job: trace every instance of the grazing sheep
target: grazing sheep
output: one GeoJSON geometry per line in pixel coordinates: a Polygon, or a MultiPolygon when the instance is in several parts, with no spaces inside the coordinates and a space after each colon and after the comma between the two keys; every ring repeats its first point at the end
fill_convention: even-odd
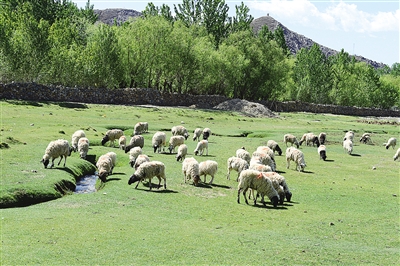
{"type": "Polygon", "coordinates": [[[306,145],[309,146],[312,144],[313,147],[315,143],[317,146],[317,148],[320,144],[318,137],[318,136],[313,133],[307,133],[305,134],[304,134],[299,142],[299,145],[302,145],[303,142],[306,142],[306,145]]]}
{"type": "Polygon", "coordinates": [[[134,135],[139,135],[144,133],[148,131],[148,123],[146,122],[139,122],[135,124],[134,129],[134,135]]]}
{"type": "Polygon", "coordinates": [[[209,136],[211,136],[211,132],[210,128],[204,128],[202,134],[203,134],[203,138],[204,140],[208,140],[209,136]]]}
{"type": "Polygon", "coordinates": [[[125,150],[126,144],[126,135],[125,137],[124,135],[120,137],[118,143],[119,141],[119,148],[123,150],[125,150]]]}
{"type": "Polygon", "coordinates": [[[250,165],[256,163],[257,163],[270,166],[272,170],[272,171],[276,171],[276,163],[275,161],[270,155],[263,151],[259,150],[257,151],[253,152],[252,157],[250,164],[250,165]]]}
{"type": "Polygon", "coordinates": [[[136,169],[142,164],[146,162],[149,162],[150,160],[148,156],[144,154],[139,154],[136,159],[134,164],[134,168],[136,169]]]}
{"type": "Polygon", "coordinates": [[[82,130],[78,130],[73,133],[72,138],[71,145],[74,152],[76,152],[78,148],[78,143],[80,138],[85,137],[86,137],[85,132],[82,130]]]}
{"type": "MultiPolygon", "coordinates": [[[[240,205],[240,194],[243,190],[243,195],[245,199],[246,204],[249,204],[246,197],[246,193],[249,188],[257,191],[257,195],[261,195],[263,205],[266,206],[264,199],[265,194],[270,200],[274,207],[277,207],[280,198],[272,183],[270,179],[264,176],[265,173],[260,172],[255,170],[245,170],[241,172],[239,177],[238,192],[237,201],[240,205]]],[[[256,205],[256,199],[254,199],[254,205],[256,205]]]]}
{"type": "Polygon", "coordinates": [[[50,167],[51,169],[54,165],[54,160],[58,158],[59,157],[61,157],[59,162],[58,163],[59,166],[61,161],[64,157],[64,166],[65,168],[67,156],[71,156],[72,147],[70,147],[68,142],[69,141],[61,139],[57,139],[59,140],[52,141],[49,143],[45,151],[45,153],[41,161],[44,165],[45,169],[49,163],[50,159],[52,159],[52,163],[50,167]]]}
{"type": "Polygon", "coordinates": [[[218,170],[218,163],[215,161],[211,160],[207,160],[199,163],[199,176],[203,176],[204,174],[204,183],[206,183],[206,176],[209,175],[211,176],[211,180],[210,180],[209,184],[212,184],[214,179],[214,177],[218,170]]]}
{"type": "Polygon", "coordinates": [[[317,150],[321,160],[322,158],[325,161],[327,157],[326,154],[326,146],[324,145],[320,145],[317,150]]]}
{"type": "Polygon", "coordinates": [[[279,156],[282,155],[282,151],[277,142],[273,140],[268,140],[267,145],[270,148],[275,152],[277,152],[279,156]]]}
{"type": "Polygon", "coordinates": [[[345,151],[349,154],[351,154],[353,151],[353,143],[351,139],[347,138],[343,141],[343,147],[345,151]]]}
{"type": "Polygon", "coordinates": [[[297,148],[299,148],[299,142],[298,142],[296,137],[294,135],[290,134],[285,134],[284,137],[284,141],[286,145],[286,147],[288,142],[292,144],[290,145],[293,146],[293,144],[296,145],[297,148]]]}
{"type": "Polygon", "coordinates": [[[169,148],[168,148],[170,152],[170,153],[175,152],[175,147],[180,146],[178,145],[184,144],[185,138],[183,136],[179,135],[175,136],[171,136],[170,140],[169,141],[169,148]]]}
{"type": "Polygon", "coordinates": [[[347,139],[351,140],[352,142],[354,138],[354,132],[352,131],[347,131],[345,134],[343,141],[345,141],[347,139]]]}
{"type": "Polygon", "coordinates": [[[204,139],[202,140],[197,143],[197,147],[195,148],[194,153],[195,155],[199,155],[202,156],[203,154],[204,149],[206,149],[206,154],[208,157],[208,141],[204,139]]]}
{"type": "Polygon", "coordinates": [[[184,180],[185,184],[187,179],[188,180],[192,179],[195,186],[197,186],[200,180],[200,175],[199,164],[195,158],[191,157],[185,159],[182,164],[182,171],[184,175],[184,180]]]}
{"type": "Polygon", "coordinates": [[[163,153],[165,151],[166,141],[166,134],[163,132],[157,132],[153,135],[152,140],[152,145],[154,150],[154,154],[158,149],[158,153],[160,153],[162,148],[163,153]]]}
{"type": "Polygon", "coordinates": [[[141,135],[135,135],[131,138],[130,143],[130,144],[125,147],[125,153],[128,153],[132,148],[137,147],[143,148],[144,144],[144,137],[141,135]]]}
{"type": "Polygon", "coordinates": [[[177,161],[183,161],[186,157],[188,148],[186,144],[181,144],[178,148],[177,154],[176,157],[177,161]]]}
{"type": "Polygon", "coordinates": [[[396,153],[395,154],[393,158],[395,162],[399,157],[400,155],[400,148],[398,148],[396,153]]]}
{"type": "Polygon", "coordinates": [[[304,169],[306,166],[305,159],[304,161],[304,156],[303,152],[293,147],[289,147],[288,149],[287,147],[286,153],[287,169],[289,169],[290,165],[290,161],[294,161],[296,164],[296,170],[300,171],[298,172],[304,171],[304,169]]]}
{"type": "Polygon", "coordinates": [[[367,142],[372,142],[371,139],[370,133],[363,133],[363,134],[360,139],[360,143],[361,142],[365,144],[369,143],[367,142]]]}
{"type": "Polygon", "coordinates": [[[321,132],[318,136],[319,144],[321,145],[325,144],[327,135],[325,132],[321,132]]]}
{"type": "Polygon", "coordinates": [[[193,141],[200,141],[200,137],[202,133],[202,132],[201,128],[196,128],[194,131],[193,137],[193,141]]]}
{"type": "Polygon", "coordinates": [[[100,156],[96,164],[96,166],[98,170],[98,176],[100,180],[104,183],[105,183],[107,178],[112,172],[113,165],[111,157],[105,154],[101,156],[100,156]]]}
{"type": "Polygon", "coordinates": [[[283,204],[284,199],[286,196],[286,199],[289,203],[291,200],[292,196],[292,192],[290,192],[289,188],[286,182],[285,177],[275,172],[266,172],[262,174],[271,180],[273,184],[275,189],[278,191],[282,191],[283,188],[283,196],[282,194],[278,194],[280,195],[280,204],[283,204]]]}
{"type": "Polygon", "coordinates": [[[151,190],[152,189],[151,180],[155,175],[158,179],[159,181],[158,188],[159,188],[161,184],[161,179],[165,180],[164,181],[164,189],[166,189],[166,182],[165,167],[164,163],[163,163],[159,161],[151,161],[149,162],[145,162],[140,165],[135,171],[133,175],[129,178],[128,185],[130,185],[133,183],[138,182],[138,183],[135,188],[137,188],[139,183],[143,180],[145,179],[149,179],[149,190],[151,190]]]}
{"type": "Polygon", "coordinates": [[[393,137],[389,138],[389,139],[387,143],[384,143],[384,144],[387,150],[388,149],[390,148],[388,147],[392,147],[394,149],[396,145],[397,141],[397,139],[393,137]]]}
{"type": "Polygon", "coordinates": [[[186,141],[189,136],[187,129],[183,126],[180,125],[172,127],[171,132],[173,136],[184,136],[184,137],[186,141]]]}
{"type": "Polygon", "coordinates": [[[78,144],[78,151],[80,154],[80,158],[85,159],[86,159],[87,154],[89,149],[89,142],[88,138],[84,137],[83,137],[79,139],[78,144]]]}
{"type": "Polygon", "coordinates": [[[250,153],[247,150],[246,151],[244,147],[241,148],[236,150],[236,157],[241,158],[248,162],[250,164],[251,157],[250,153]]]}
{"type": "Polygon", "coordinates": [[[271,166],[258,163],[252,163],[254,164],[250,164],[249,169],[254,170],[256,170],[260,172],[272,172],[271,166]]]}
{"type": "Polygon", "coordinates": [[[103,145],[109,141],[111,142],[110,146],[114,147],[114,141],[119,139],[122,135],[124,135],[123,131],[119,129],[110,129],[112,130],[108,130],[102,140],[101,143],[103,145]]]}
{"type": "Polygon", "coordinates": [[[232,156],[233,157],[228,158],[227,161],[227,171],[228,169],[227,175],[227,179],[231,180],[230,179],[230,174],[231,170],[234,170],[238,172],[238,175],[237,180],[238,180],[240,173],[244,170],[249,169],[249,163],[245,160],[241,158],[232,156]]]}
{"type": "Polygon", "coordinates": [[[131,167],[134,167],[137,157],[141,154],[142,154],[142,149],[139,147],[135,147],[129,150],[129,163],[131,167]]]}
{"type": "Polygon", "coordinates": [[[271,158],[272,159],[274,160],[275,156],[275,153],[274,152],[270,147],[266,146],[258,146],[256,150],[256,152],[263,152],[269,155],[271,158]]]}
{"type": "Polygon", "coordinates": [[[105,154],[105,155],[110,157],[112,162],[112,166],[111,169],[110,174],[112,174],[113,170],[116,165],[117,159],[117,154],[114,152],[109,152],[105,154]]]}

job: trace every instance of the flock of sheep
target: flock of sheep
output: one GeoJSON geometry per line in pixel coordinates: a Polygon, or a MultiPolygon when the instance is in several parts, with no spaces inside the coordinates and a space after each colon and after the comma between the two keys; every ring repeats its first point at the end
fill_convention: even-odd
{"type": "MultiPolygon", "coordinates": [[[[240,204],[240,194],[243,193],[245,201],[248,205],[246,194],[249,189],[248,199],[253,198],[255,205],[258,196],[261,196],[261,201],[265,206],[264,196],[268,197],[274,207],[283,203],[285,198],[290,203],[292,195],[284,177],[276,172],[275,153],[282,156],[282,151],[277,142],[269,139],[266,146],[260,146],[251,154],[244,147],[237,149],[235,156],[229,157],[227,161],[227,179],[230,179],[231,170],[237,171],[238,192],[236,201],[240,204]],[[254,197],[254,190],[258,192],[254,197]]],[[[134,174],[129,179],[128,184],[130,185],[137,182],[136,189],[141,181],[148,180],[149,189],[152,190],[151,181],[154,176],[159,179],[158,189],[161,185],[161,180],[166,190],[166,176],[164,163],[159,161],[150,161],[149,155],[143,154],[144,140],[142,134],[148,132],[148,122],[138,122],[134,128],[133,135],[128,143],[123,131],[119,129],[107,130],[101,142],[102,146],[109,142],[111,147],[115,147],[115,141],[118,141],[119,148],[128,153],[130,166],[135,169],[134,174]]],[[[185,158],[188,153],[188,147],[185,143],[189,136],[187,129],[182,124],[171,128],[172,135],[167,146],[167,137],[164,132],[158,131],[152,137],[152,145],[154,152],[163,153],[167,147],[170,154],[175,152],[176,147],[178,147],[175,157],[177,161],[182,161],[182,171],[184,178],[184,182],[190,181],[197,187],[203,175],[205,184],[207,175],[212,176],[208,184],[212,184],[218,169],[218,162],[211,160],[199,162],[193,157],[185,158]]],[[[304,171],[306,164],[303,152],[298,147],[304,143],[308,146],[316,146],[320,159],[326,160],[326,144],[327,134],[323,132],[318,135],[307,133],[298,141],[295,135],[289,134],[284,135],[283,141],[287,147],[285,155],[288,170],[291,162],[295,163],[297,171],[304,171]]],[[[64,168],[68,157],[72,151],[79,152],[80,158],[85,159],[89,149],[89,142],[83,130],[78,130],[72,136],[71,147],[67,140],[60,139],[49,143],[42,160],[46,169],[51,160],[51,169],[54,165],[54,160],[60,157],[59,165],[64,157],[64,168]]],[[[96,163],[98,177],[104,183],[112,173],[117,160],[117,153],[109,152],[100,156],[96,163]]],[[[197,141],[197,146],[193,152],[195,156],[208,155],[208,141],[212,131],[208,128],[196,128],[193,133],[193,141],[197,141]]],[[[350,155],[353,151],[354,132],[347,131],[343,139],[343,148],[350,155]]],[[[391,137],[385,145],[386,149],[395,148],[397,139],[391,137]]],[[[367,143],[371,141],[370,133],[364,133],[359,142],[367,143]]],[[[396,160],[400,157],[400,147],[392,158],[396,160]]]]}

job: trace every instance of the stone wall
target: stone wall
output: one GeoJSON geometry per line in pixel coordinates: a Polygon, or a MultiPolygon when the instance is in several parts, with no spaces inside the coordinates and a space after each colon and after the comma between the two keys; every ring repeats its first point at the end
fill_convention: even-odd
{"type": "MultiPolygon", "coordinates": [[[[153,89],[127,88],[121,89],[77,88],[58,86],[49,86],[33,83],[18,83],[0,84],[0,99],[35,101],[72,102],[78,102],[102,104],[144,105],[171,106],[193,106],[200,108],[209,109],[229,99],[227,97],[215,95],[193,95],[164,93],[153,89]]],[[[400,117],[400,110],[389,110],[374,108],[364,108],[314,104],[294,101],[282,102],[277,102],[259,101],[273,112],[298,112],[327,113],[356,116],[400,117]]]]}

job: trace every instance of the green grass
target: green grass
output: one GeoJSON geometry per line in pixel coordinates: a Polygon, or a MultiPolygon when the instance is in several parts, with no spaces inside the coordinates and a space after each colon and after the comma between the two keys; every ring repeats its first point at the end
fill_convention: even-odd
{"type": "MultiPolygon", "coordinates": [[[[400,252],[399,229],[399,163],[392,160],[395,150],[387,150],[381,145],[391,136],[399,138],[399,129],[397,125],[363,123],[364,118],[323,114],[297,113],[281,113],[279,118],[250,118],[231,112],[162,107],[154,108],[102,105],[76,105],[14,101],[1,101],[1,144],[1,171],[0,203],[20,201],[27,203],[55,199],[26,207],[1,209],[1,265],[82,265],[215,264],[254,265],[258,264],[311,265],[398,265],[400,252]],[[293,163],[287,170],[284,156],[276,156],[278,172],[284,175],[293,194],[292,202],[273,208],[269,203],[265,209],[260,202],[257,206],[236,203],[237,185],[234,171],[230,180],[226,180],[226,160],[244,145],[250,152],[274,138],[285,149],[282,139],[285,133],[292,133],[300,137],[304,132],[328,133],[327,155],[328,161],[319,160],[316,148],[302,146],[307,165],[305,173],[295,172],[293,163]],[[219,171],[212,186],[204,185],[196,187],[184,182],[180,163],[176,162],[174,155],[152,153],[151,138],[157,130],[164,130],[170,136],[169,128],[183,122],[191,134],[196,127],[210,127],[214,134],[210,137],[209,156],[197,157],[198,161],[209,159],[219,162],[219,171]],[[66,168],[45,169],[40,162],[47,144],[52,140],[60,138],[71,140],[71,136],[77,129],[83,129],[91,143],[90,155],[97,157],[111,150],[117,153],[118,161],[110,180],[99,192],[88,194],[68,194],[68,188],[79,174],[93,170],[92,165],[79,159],[77,152],[67,159],[66,168]],[[130,136],[137,121],[149,121],[149,133],[145,135],[144,153],[166,164],[167,189],[148,191],[147,184],[139,184],[138,190],[126,183],[133,172],[128,163],[128,155],[119,149],[101,146],[100,141],[108,128],[121,128],[130,136]],[[356,138],[353,157],[342,150],[341,141],[346,130],[355,130],[356,138]],[[372,132],[373,145],[360,144],[357,139],[363,132],[372,132]],[[62,184],[64,189],[57,188],[56,184],[62,184]]],[[[187,143],[191,157],[196,144],[189,138],[187,143]]]]}

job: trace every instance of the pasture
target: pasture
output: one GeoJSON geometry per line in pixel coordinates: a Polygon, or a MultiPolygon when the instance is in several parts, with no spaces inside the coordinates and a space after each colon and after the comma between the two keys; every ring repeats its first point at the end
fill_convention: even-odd
{"type": "MultiPolygon", "coordinates": [[[[1,209],[1,265],[8,265],[112,265],[186,264],[251,265],[262,264],[307,265],[311,264],[338,265],[399,265],[400,247],[399,201],[400,161],[392,161],[396,150],[386,150],[382,144],[392,137],[399,139],[399,126],[386,119],[304,113],[280,113],[278,118],[251,118],[234,112],[165,107],[151,107],[11,101],[1,100],[1,177],[0,200],[2,204],[21,198],[33,202],[36,198],[44,202],[28,206],[1,209]],[[284,152],[283,135],[290,132],[299,138],[306,132],[327,132],[327,161],[320,160],[315,147],[301,145],[307,165],[304,172],[297,172],[293,163],[287,170],[285,154],[275,156],[278,172],[284,176],[293,195],[292,200],[274,208],[266,197],[267,208],[258,201],[256,206],[246,205],[241,195],[241,204],[237,203],[237,173],[233,171],[229,181],[226,177],[226,161],[242,145],[251,152],[271,139],[277,141],[284,152]],[[117,152],[117,165],[105,186],[96,192],[88,194],[61,193],[66,191],[76,175],[93,171],[93,165],[79,158],[79,153],[68,156],[65,169],[62,165],[46,170],[40,162],[49,141],[61,138],[71,141],[71,136],[77,129],[83,129],[92,144],[89,153],[94,159],[109,151],[117,152]],[[180,162],[176,161],[175,154],[152,152],[151,137],[157,131],[164,131],[169,139],[171,126],[183,124],[191,134],[186,143],[191,157],[197,143],[191,140],[195,127],[209,127],[213,133],[209,140],[209,156],[194,156],[200,162],[208,159],[218,161],[219,169],[212,185],[201,184],[197,187],[184,181],[180,162]],[[107,129],[122,128],[128,137],[132,134],[134,125],[140,121],[148,121],[149,133],[143,134],[145,141],[143,151],[150,159],[165,162],[168,187],[150,191],[146,182],[129,186],[127,181],[134,171],[130,166],[128,155],[116,147],[101,146],[100,142],[107,129]],[[354,151],[352,155],[346,154],[342,147],[342,140],[346,130],[355,131],[354,151]],[[361,144],[358,140],[363,132],[371,132],[372,144],[361,144]]],[[[158,183],[157,178],[153,178],[153,185],[158,183]]]]}

